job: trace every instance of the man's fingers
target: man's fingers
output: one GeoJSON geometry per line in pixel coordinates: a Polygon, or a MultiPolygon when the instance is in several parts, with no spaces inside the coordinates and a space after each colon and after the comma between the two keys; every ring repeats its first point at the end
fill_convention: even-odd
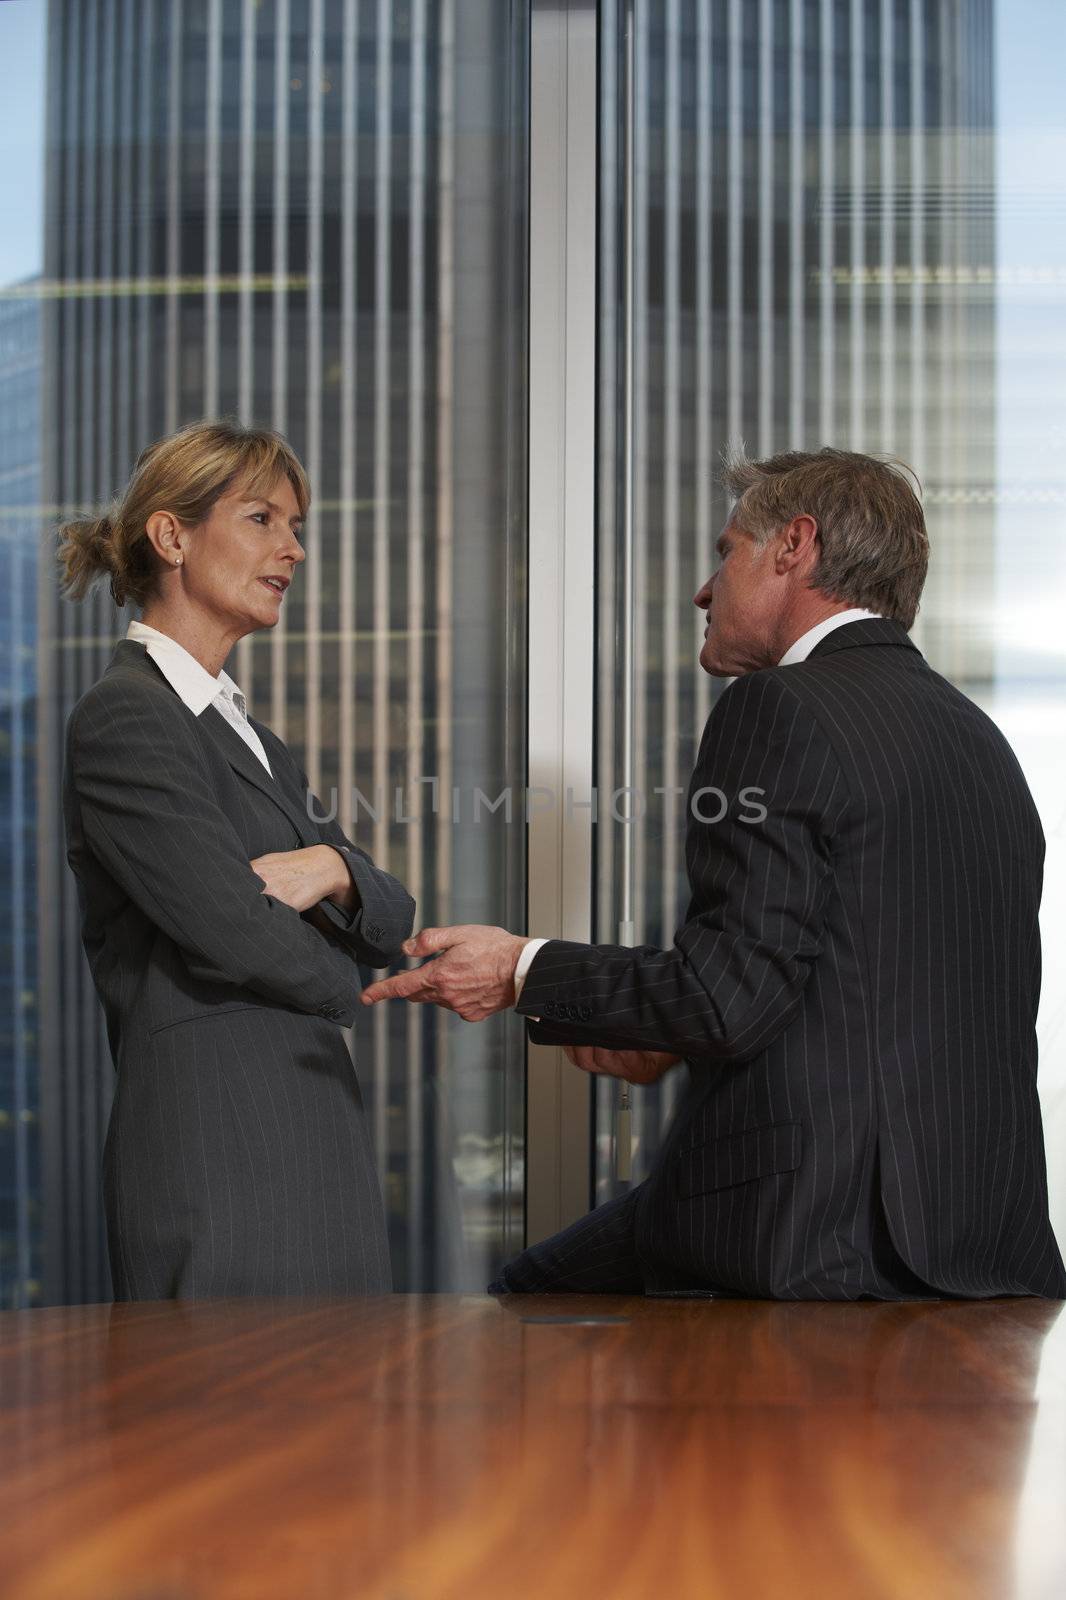
{"type": "Polygon", "coordinates": [[[596,1049],[591,1046],[564,1046],[565,1052],[574,1065],[587,1072],[595,1072],[599,1070],[596,1061],[596,1049]]]}
{"type": "Polygon", "coordinates": [[[376,982],[364,990],[359,998],[364,1005],[372,1005],[382,1000],[401,998],[416,1000],[429,998],[430,986],[424,974],[424,969],[415,969],[376,982]]]}
{"type": "Polygon", "coordinates": [[[406,955],[416,957],[424,957],[438,953],[450,947],[455,941],[455,930],[451,928],[427,928],[405,941],[402,948],[406,955]]]}

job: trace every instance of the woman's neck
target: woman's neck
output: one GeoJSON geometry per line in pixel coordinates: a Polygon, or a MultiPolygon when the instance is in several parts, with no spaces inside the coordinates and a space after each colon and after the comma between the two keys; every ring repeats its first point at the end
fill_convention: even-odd
{"type": "Polygon", "coordinates": [[[241,634],[221,629],[217,621],[179,608],[157,604],[145,608],[140,619],[145,625],[156,629],[181,645],[199,662],[212,677],[218,676],[241,634]]]}

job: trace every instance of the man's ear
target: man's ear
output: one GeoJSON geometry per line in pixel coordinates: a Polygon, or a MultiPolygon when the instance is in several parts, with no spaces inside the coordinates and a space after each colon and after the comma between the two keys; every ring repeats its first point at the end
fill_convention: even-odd
{"type": "Polygon", "coordinates": [[[782,532],[777,561],[778,570],[783,572],[791,570],[805,560],[816,548],[819,532],[818,524],[815,518],[807,514],[801,514],[786,525],[782,532]]]}

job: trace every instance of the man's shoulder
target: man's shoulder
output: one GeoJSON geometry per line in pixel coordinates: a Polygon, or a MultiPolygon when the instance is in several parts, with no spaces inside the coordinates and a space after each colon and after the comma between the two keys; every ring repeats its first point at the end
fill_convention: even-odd
{"type": "Polygon", "coordinates": [[[790,675],[796,672],[796,667],[770,666],[739,675],[726,684],[716,700],[711,719],[720,722],[757,719],[778,719],[783,708],[797,713],[805,710],[816,697],[806,692],[801,681],[790,675]]]}
{"type": "Polygon", "coordinates": [[[775,667],[760,668],[732,679],[718,696],[705,727],[696,762],[697,771],[708,761],[720,764],[724,761],[744,763],[756,758],[791,762],[800,751],[806,759],[813,749],[821,749],[827,758],[832,757],[832,743],[822,718],[806,696],[796,694],[788,674],[796,669],[775,667]]]}

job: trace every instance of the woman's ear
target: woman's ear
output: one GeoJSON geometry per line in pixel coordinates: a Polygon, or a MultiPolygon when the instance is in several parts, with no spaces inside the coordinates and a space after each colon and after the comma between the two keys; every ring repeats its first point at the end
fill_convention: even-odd
{"type": "Polygon", "coordinates": [[[146,522],[145,527],[146,534],[156,553],[166,565],[181,565],[183,560],[181,541],[184,532],[178,519],[170,512],[161,510],[151,513],[146,522]]]}

